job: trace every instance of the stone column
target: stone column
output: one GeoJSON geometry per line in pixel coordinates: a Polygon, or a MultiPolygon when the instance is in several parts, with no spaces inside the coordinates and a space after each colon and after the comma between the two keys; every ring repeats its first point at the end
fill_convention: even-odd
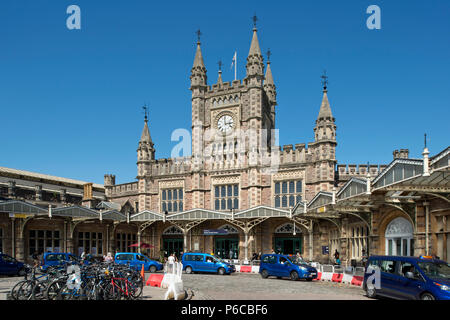
{"type": "Polygon", "coordinates": [[[35,188],[35,200],[39,201],[42,200],[42,185],[36,185],[35,188]]]}
{"type": "Polygon", "coordinates": [[[187,252],[187,233],[190,231],[183,230],[183,253],[187,252]]]}
{"type": "Polygon", "coordinates": [[[78,252],[75,252],[73,237],[74,228],[73,225],[74,223],[71,221],[70,220],[67,224],[68,229],[66,238],[67,244],[67,252],[76,255],[78,255],[78,252]]]}
{"type": "Polygon", "coordinates": [[[138,230],[137,236],[138,242],[138,253],[141,253],[141,234],[138,230]]]}
{"type": "Polygon", "coordinates": [[[424,202],[425,214],[425,255],[429,256],[429,207],[430,203],[428,202],[424,202]]]}

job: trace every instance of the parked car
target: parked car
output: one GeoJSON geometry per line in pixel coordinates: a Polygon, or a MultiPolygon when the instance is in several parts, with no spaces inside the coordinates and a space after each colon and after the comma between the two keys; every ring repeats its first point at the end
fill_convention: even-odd
{"type": "Polygon", "coordinates": [[[439,299],[450,300],[450,264],[444,261],[425,256],[417,257],[389,256],[370,256],[368,261],[364,278],[363,287],[368,297],[384,296],[396,299],[431,300],[439,299]],[[379,272],[379,283],[377,284],[376,272],[379,272]]]}
{"type": "Polygon", "coordinates": [[[48,253],[44,253],[41,263],[41,267],[40,267],[43,272],[47,271],[48,267],[52,266],[53,267],[59,267],[64,265],[68,263],[73,263],[80,264],[81,262],[80,258],[70,253],[60,253],[46,252],[48,253]]]}
{"type": "Polygon", "coordinates": [[[121,252],[115,254],[115,263],[120,264],[129,264],[131,268],[138,270],[142,270],[142,265],[144,265],[144,270],[149,271],[153,273],[163,269],[163,265],[159,262],[151,259],[144,255],[140,253],[121,252]]]}
{"type": "Polygon", "coordinates": [[[297,261],[296,257],[289,256],[280,254],[264,254],[261,258],[259,272],[263,278],[267,278],[270,276],[275,276],[279,278],[288,277],[292,280],[302,279],[306,279],[307,281],[311,281],[317,277],[317,272],[316,268],[310,266],[302,261],[297,261]]]}
{"type": "Polygon", "coordinates": [[[195,272],[205,272],[216,273],[222,275],[226,274],[230,274],[236,271],[235,266],[231,264],[226,262],[220,258],[206,253],[184,253],[182,257],[183,269],[188,274],[195,272]]]}
{"type": "Polygon", "coordinates": [[[31,268],[32,267],[22,262],[17,261],[16,259],[8,255],[1,253],[0,254],[0,275],[13,275],[24,276],[31,268]]]}

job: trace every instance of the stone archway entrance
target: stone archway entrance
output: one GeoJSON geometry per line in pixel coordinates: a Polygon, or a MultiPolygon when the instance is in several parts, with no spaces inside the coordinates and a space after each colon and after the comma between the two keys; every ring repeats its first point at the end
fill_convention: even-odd
{"type": "Polygon", "coordinates": [[[392,256],[412,256],[414,253],[414,249],[413,228],[411,223],[406,219],[402,217],[399,217],[392,220],[388,225],[385,232],[385,239],[386,243],[385,248],[385,254],[392,256]]]}

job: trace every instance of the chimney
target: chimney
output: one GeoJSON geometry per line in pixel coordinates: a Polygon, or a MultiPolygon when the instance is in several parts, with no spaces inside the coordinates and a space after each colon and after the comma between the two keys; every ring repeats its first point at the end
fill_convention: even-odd
{"type": "Polygon", "coordinates": [[[394,160],[400,157],[400,153],[399,150],[394,150],[393,153],[393,160],[394,160]]]}
{"type": "Polygon", "coordinates": [[[87,183],[85,184],[84,185],[83,200],[92,200],[93,196],[92,189],[93,183],[87,183]]]}
{"type": "Polygon", "coordinates": [[[409,149],[400,149],[400,158],[404,159],[408,159],[409,157],[409,149]]]}

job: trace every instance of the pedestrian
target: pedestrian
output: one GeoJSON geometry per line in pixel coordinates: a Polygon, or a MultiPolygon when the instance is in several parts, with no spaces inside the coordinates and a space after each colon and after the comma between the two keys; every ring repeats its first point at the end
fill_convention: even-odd
{"type": "Polygon", "coordinates": [[[303,258],[300,253],[300,252],[297,251],[296,258],[297,263],[299,263],[303,262],[303,258]]]}
{"type": "Polygon", "coordinates": [[[104,262],[109,263],[110,263],[114,261],[114,257],[113,259],[111,252],[108,252],[106,256],[104,256],[104,262]]]}
{"type": "Polygon", "coordinates": [[[39,267],[40,263],[39,259],[39,255],[37,251],[34,251],[33,255],[32,253],[33,264],[33,268],[35,268],[39,267]]]}
{"type": "Polygon", "coordinates": [[[251,259],[251,261],[258,260],[258,256],[257,253],[253,253],[253,255],[251,259]]]}
{"type": "Polygon", "coordinates": [[[339,259],[339,251],[338,253],[337,249],[335,249],[334,257],[336,262],[336,264],[339,259]]]}
{"type": "Polygon", "coordinates": [[[275,252],[273,248],[271,253],[274,254],[275,254],[275,252]]]}
{"type": "Polygon", "coordinates": [[[168,258],[168,260],[167,260],[169,264],[173,264],[175,261],[175,259],[174,254],[171,254],[168,258]]]}
{"type": "Polygon", "coordinates": [[[366,253],[366,250],[364,249],[362,249],[362,263],[363,267],[365,267],[368,259],[368,257],[366,253]]]}

